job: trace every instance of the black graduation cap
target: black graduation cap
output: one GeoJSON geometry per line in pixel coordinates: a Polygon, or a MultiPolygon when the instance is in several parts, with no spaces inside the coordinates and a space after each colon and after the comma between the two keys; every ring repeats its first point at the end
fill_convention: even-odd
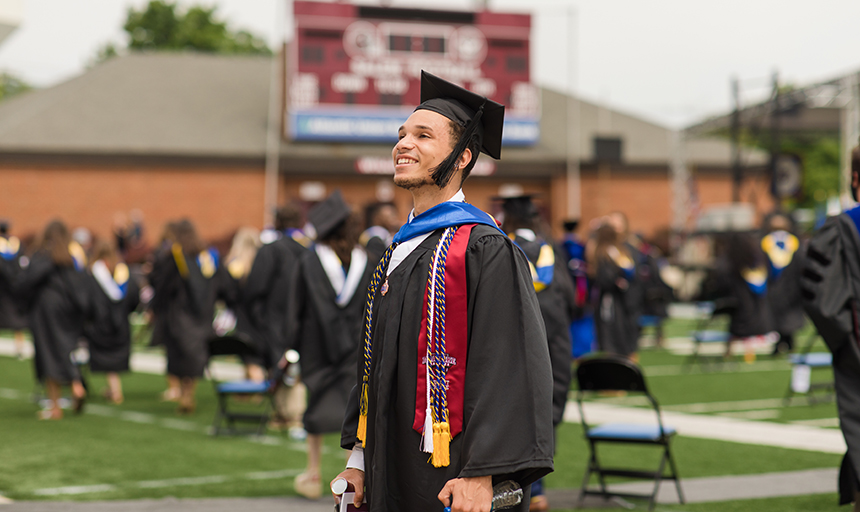
{"type": "MultiPolygon", "coordinates": [[[[464,132],[451,153],[433,173],[433,178],[441,188],[449,181],[454,169],[454,163],[466,148],[473,136],[477,134],[481,151],[496,159],[500,159],[502,134],[504,119],[504,106],[491,100],[422,70],[421,75],[421,103],[415,110],[426,109],[437,113],[457,123],[464,128],[464,132]]],[[[473,162],[478,155],[472,155],[473,162]]]]}
{"type": "Polygon", "coordinates": [[[316,231],[317,235],[317,239],[322,239],[329,235],[343,223],[351,214],[349,206],[345,203],[339,190],[335,190],[328,198],[314,206],[308,213],[308,218],[316,231]]]}
{"type": "Polygon", "coordinates": [[[502,201],[502,208],[505,215],[505,219],[518,220],[523,222],[527,221],[531,221],[534,217],[538,216],[538,210],[532,199],[538,196],[537,194],[525,194],[514,196],[497,196],[492,198],[493,200],[502,201]]]}

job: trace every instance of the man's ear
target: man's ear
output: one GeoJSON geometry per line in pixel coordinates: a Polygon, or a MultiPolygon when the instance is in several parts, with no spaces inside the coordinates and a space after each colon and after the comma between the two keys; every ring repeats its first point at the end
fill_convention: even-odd
{"type": "Polygon", "coordinates": [[[860,188],[860,173],[852,171],[851,176],[851,190],[852,196],[855,201],[858,201],[858,188],[860,188]]]}
{"type": "Polygon", "coordinates": [[[463,170],[471,161],[472,157],[472,153],[470,148],[466,148],[460,156],[457,162],[457,166],[458,170],[463,170]]]}

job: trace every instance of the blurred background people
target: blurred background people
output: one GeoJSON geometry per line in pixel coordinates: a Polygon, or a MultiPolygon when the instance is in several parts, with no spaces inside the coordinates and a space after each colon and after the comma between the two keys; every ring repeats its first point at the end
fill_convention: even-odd
{"type": "Polygon", "coordinates": [[[24,358],[24,346],[25,342],[24,331],[27,327],[26,311],[24,310],[23,303],[13,292],[12,287],[18,272],[21,267],[21,259],[24,253],[20,240],[10,234],[9,223],[5,220],[0,220],[0,272],[0,329],[8,329],[13,331],[15,349],[19,359],[24,358]]]}
{"type": "Polygon", "coordinates": [[[192,223],[187,218],[177,222],[173,228],[175,239],[169,250],[161,253],[161,261],[157,263],[161,273],[153,282],[155,293],[165,312],[165,328],[163,333],[167,357],[167,373],[179,378],[178,413],[183,414],[193,413],[196,407],[195,392],[198,379],[203,376],[208,357],[208,340],[215,334],[212,326],[216,302],[223,291],[220,285],[224,280],[216,274],[223,272],[217,252],[213,249],[208,249],[202,244],[192,223]]]}
{"type": "Polygon", "coordinates": [[[399,230],[402,224],[396,207],[393,203],[385,202],[379,202],[370,204],[366,207],[365,220],[366,229],[361,233],[360,240],[361,245],[365,247],[372,260],[377,261],[382,254],[391,242],[395,233],[399,230]]]}
{"type": "Polygon", "coordinates": [[[601,352],[619,355],[630,358],[635,361],[638,348],[638,322],[636,312],[637,303],[631,292],[635,285],[636,267],[629,246],[621,241],[619,231],[607,222],[599,226],[596,231],[592,258],[588,265],[596,291],[595,296],[595,323],[598,347],[601,352]]]}
{"type": "Polygon", "coordinates": [[[92,373],[106,373],[107,388],[104,394],[109,401],[115,404],[121,404],[124,400],[119,373],[128,371],[131,349],[131,337],[129,316],[139,305],[139,285],[130,277],[129,269],[113,246],[105,240],[94,243],[90,279],[90,315],[84,331],[89,351],[89,366],[92,373]]]}
{"type": "Polygon", "coordinates": [[[73,398],[73,408],[77,413],[82,410],[86,394],[79,368],[73,361],[71,355],[83,333],[83,321],[89,310],[86,276],[83,272],[86,266],[83,250],[71,237],[69,230],[62,221],[54,220],[48,224],[26,267],[18,274],[16,287],[29,302],[29,321],[35,352],[35,369],[38,380],[44,383],[50,405],[46,410],[40,411],[40,419],[60,420],[64,415],[59,402],[62,385],[70,385],[73,398]]]}
{"type": "Polygon", "coordinates": [[[576,233],[579,223],[579,219],[573,219],[563,222],[564,236],[561,242],[561,251],[566,261],[566,268],[574,288],[574,297],[575,315],[571,323],[570,332],[572,347],[572,357],[578,358],[590,353],[594,350],[594,344],[595,340],[593,312],[590,298],[591,286],[589,280],[586,258],[586,246],[584,242],[576,233]]]}
{"type": "Polygon", "coordinates": [[[255,258],[261,244],[259,231],[254,228],[242,227],[234,235],[231,248],[225,260],[225,266],[227,271],[224,275],[227,280],[225,284],[228,309],[221,311],[216,319],[216,334],[222,334],[228,331],[232,331],[249,343],[255,348],[255,355],[244,356],[243,362],[246,370],[246,377],[250,380],[257,382],[263,382],[266,378],[267,361],[266,356],[268,349],[264,339],[256,330],[250,321],[244,298],[245,286],[255,258]],[[218,326],[218,319],[227,317],[227,325],[218,326]]]}
{"type": "Polygon", "coordinates": [[[768,283],[767,296],[775,330],[779,335],[779,339],[774,348],[774,353],[789,353],[794,347],[794,335],[806,324],[800,287],[800,274],[803,263],[800,242],[795,233],[794,223],[790,217],[782,213],[774,213],[765,218],[763,229],[764,235],[761,242],[761,246],[767,258],[768,266],[768,283]]]}
{"type": "MultiPolygon", "coordinates": [[[[167,299],[167,279],[170,274],[172,255],[171,249],[176,240],[176,222],[171,222],[166,223],[157,247],[152,256],[147,275],[148,286],[152,289],[152,297],[148,304],[148,318],[151,329],[150,346],[166,346],[169,336],[167,332],[167,317],[169,303],[167,299]]],[[[162,393],[161,400],[177,402],[181,393],[179,377],[170,373],[171,368],[167,367],[167,389],[162,393]]]]}
{"type": "Polygon", "coordinates": [[[308,214],[317,234],[316,244],[301,256],[293,298],[290,302],[290,320],[296,348],[301,356],[302,379],[308,391],[307,408],[302,419],[307,432],[308,460],[306,471],[295,478],[295,491],[310,499],[320,498],[322,491],[321,471],[322,434],[340,432],[350,392],[354,385],[359,345],[364,331],[364,309],[367,290],[375,265],[368,262],[368,252],[359,244],[360,220],[343,200],[339,191],[335,191],[331,196],[314,207],[308,214]]]}
{"type": "MultiPolygon", "coordinates": [[[[502,200],[503,218],[502,228],[526,255],[532,272],[533,282],[545,327],[553,377],[553,427],[561,423],[568,398],[571,378],[571,351],[570,324],[575,314],[575,292],[565,264],[566,260],[557,256],[553,247],[538,232],[539,212],[530,195],[498,198],[502,200]]],[[[549,511],[549,505],[543,490],[543,478],[531,485],[531,501],[529,510],[538,512],[549,511]]]]}
{"type": "MultiPolygon", "coordinates": [[[[263,357],[264,366],[269,372],[280,361],[288,347],[287,332],[289,327],[287,321],[290,291],[294,284],[299,259],[311,242],[300,228],[304,222],[299,208],[295,204],[289,203],[282,206],[276,211],[274,232],[264,240],[255,257],[243,289],[243,302],[251,328],[262,339],[265,350],[263,357]]],[[[294,386],[279,386],[275,396],[275,414],[269,426],[275,429],[298,427],[299,417],[303,409],[304,386],[297,382],[294,386]]]]}

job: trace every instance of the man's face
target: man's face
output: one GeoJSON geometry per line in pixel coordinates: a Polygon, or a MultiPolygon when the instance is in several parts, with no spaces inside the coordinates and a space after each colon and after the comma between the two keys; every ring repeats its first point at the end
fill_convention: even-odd
{"type": "Polygon", "coordinates": [[[399,140],[392,152],[395,167],[394,184],[403,188],[412,189],[427,185],[436,185],[431,177],[432,170],[438,166],[450,153],[452,149],[451,138],[448,119],[440,114],[428,110],[422,109],[413,112],[398,132],[399,140]]]}

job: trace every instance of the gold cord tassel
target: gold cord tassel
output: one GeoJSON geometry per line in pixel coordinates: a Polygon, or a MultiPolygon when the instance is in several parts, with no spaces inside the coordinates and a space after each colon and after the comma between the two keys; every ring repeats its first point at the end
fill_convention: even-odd
{"type": "Polygon", "coordinates": [[[433,446],[432,463],[434,467],[447,467],[450,463],[450,445],[451,437],[449,423],[445,422],[433,423],[433,446]]]}
{"type": "Polygon", "coordinates": [[[183,253],[182,248],[178,243],[174,243],[171,248],[172,253],[178,270],[182,278],[187,278],[189,273],[188,267],[183,253]]]}
{"type": "Polygon", "coordinates": [[[357,437],[364,443],[366,447],[367,431],[368,407],[368,384],[365,376],[365,382],[362,383],[362,387],[360,401],[360,413],[357,433],[357,437]]]}

